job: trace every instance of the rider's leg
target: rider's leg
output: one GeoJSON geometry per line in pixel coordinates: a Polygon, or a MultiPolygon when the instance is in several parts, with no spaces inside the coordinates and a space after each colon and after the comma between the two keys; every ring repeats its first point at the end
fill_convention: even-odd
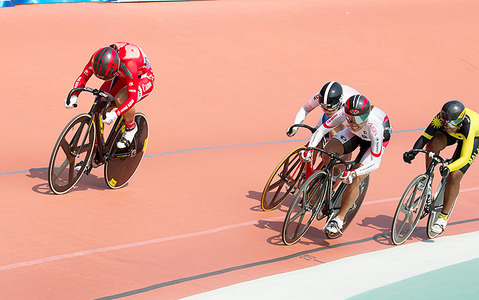
{"type": "Polygon", "coordinates": [[[454,203],[454,201],[457,197],[459,193],[460,187],[460,183],[464,175],[460,170],[457,170],[450,173],[447,178],[447,181],[445,189],[444,198],[444,202],[442,212],[445,215],[449,214],[450,210],[454,203]]]}
{"type": "MultiPolygon", "coordinates": [[[[128,147],[133,140],[135,135],[138,130],[135,121],[135,113],[136,111],[134,106],[122,114],[125,122],[125,130],[120,140],[117,144],[117,148],[124,148],[128,147]]],[[[127,88],[123,86],[118,92],[115,96],[115,101],[118,108],[121,104],[129,98],[127,88]]]]}
{"type": "MultiPolygon", "coordinates": [[[[436,132],[436,133],[432,139],[427,143],[425,147],[427,151],[432,152],[438,154],[446,147],[448,143],[447,138],[442,132],[436,132]]],[[[428,156],[426,156],[426,170],[432,160],[432,158],[428,156]]]]}
{"type": "Polygon", "coordinates": [[[431,229],[433,233],[439,234],[443,232],[446,226],[450,211],[459,193],[460,186],[460,182],[464,174],[459,169],[450,173],[447,178],[444,195],[444,200],[443,207],[441,213],[431,229]]]}
{"type": "MultiPolygon", "coordinates": [[[[359,185],[362,181],[368,174],[364,175],[362,175],[355,178],[354,178],[352,183],[347,186],[344,192],[342,197],[342,201],[340,210],[337,215],[341,220],[343,220],[350,209],[359,195],[359,185]]],[[[356,168],[360,167],[360,165],[359,164],[354,167],[356,168]]]]}

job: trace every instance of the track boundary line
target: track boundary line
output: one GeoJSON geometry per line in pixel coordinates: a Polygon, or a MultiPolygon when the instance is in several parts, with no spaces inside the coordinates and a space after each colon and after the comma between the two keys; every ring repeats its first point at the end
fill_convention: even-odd
{"type": "MultiPolygon", "coordinates": [[[[279,144],[297,142],[303,142],[311,140],[309,139],[297,139],[295,140],[288,140],[268,142],[249,143],[243,144],[239,144],[220,146],[199,147],[195,148],[183,149],[152,154],[148,155],[144,155],[145,158],[148,158],[161,156],[177,154],[181,153],[198,151],[209,150],[225,149],[243,147],[257,146],[266,145],[279,144]]],[[[27,170],[23,170],[6,172],[0,172],[0,176],[5,175],[12,175],[19,174],[28,173],[32,171],[40,171],[47,170],[49,167],[42,167],[40,168],[32,168],[27,170]]],[[[411,132],[423,130],[426,128],[417,128],[419,129],[414,129],[398,131],[393,131],[393,133],[400,133],[411,132]]]]}
{"type": "MultiPolygon", "coordinates": [[[[227,225],[207,230],[167,237],[158,238],[149,240],[100,248],[80,251],[76,252],[58,255],[27,261],[0,266],[0,272],[3,271],[50,262],[65,259],[84,256],[91,254],[100,253],[136,247],[159,243],[181,239],[205,235],[220,232],[245,226],[255,225],[260,220],[253,220],[251,221],[244,222],[236,224],[227,225]]],[[[373,205],[386,202],[397,201],[400,197],[396,197],[392,198],[389,198],[364,202],[363,205],[373,205]]],[[[479,186],[474,188],[469,188],[460,190],[460,193],[479,190],[479,186]]],[[[281,219],[285,216],[272,217],[274,218],[260,219],[263,221],[272,221],[281,219]]],[[[456,224],[464,221],[457,221],[456,224]]]]}

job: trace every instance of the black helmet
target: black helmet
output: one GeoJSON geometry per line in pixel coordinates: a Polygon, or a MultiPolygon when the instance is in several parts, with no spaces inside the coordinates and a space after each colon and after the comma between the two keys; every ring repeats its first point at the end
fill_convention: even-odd
{"type": "Polygon", "coordinates": [[[460,101],[454,100],[452,100],[445,103],[442,108],[440,114],[441,119],[448,125],[450,124],[454,127],[458,126],[462,121],[465,116],[465,106],[460,101]]]}
{"type": "Polygon", "coordinates": [[[319,100],[320,105],[324,108],[331,109],[336,109],[340,104],[340,100],[342,96],[343,92],[342,86],[338,82],[332,81],[323,85],[319,93],[315,95],[315,98],[319,100]]]}
{"type": "Polygon", "coordinates": [[[346,114],[351,117],[355,117],[352,119],[357,124],[361,124],[365,122],[368,118],[371,109],[369,100],[363,95],[358,94],[350,97],[346,102],[344,108],[346,114]]]}

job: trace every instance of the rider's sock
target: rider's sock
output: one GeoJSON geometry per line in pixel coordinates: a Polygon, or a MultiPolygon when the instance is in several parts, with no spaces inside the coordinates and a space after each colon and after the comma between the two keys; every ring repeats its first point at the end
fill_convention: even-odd
{"type": "Polygon", "coordinates": [[[444,219],[446,222],[447,220],[448,215],[445,213],[441,212],[439,216],[439,217],[444,219]]]}
{"type": "Polygon", "coordinates": [[[125,122],[125,126],[127,130],[131,130],[135,128],[136,125],[134,120],[130,121],[132,122],[125,122]]]}

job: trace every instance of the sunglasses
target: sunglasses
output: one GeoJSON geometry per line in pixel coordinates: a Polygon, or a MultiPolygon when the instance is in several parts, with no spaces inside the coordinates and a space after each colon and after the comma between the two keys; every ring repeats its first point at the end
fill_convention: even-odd
{"type": "Polygon", "coordinates": [[[339,105],[331,106],[326,105],[324,104],[320,104],[321,108],[325,111],[332,112],[336,111],[338,109],[339,105]]]}
{"type": "Polygon", "coordinates": [[[450,128],[454,128],[458,127],[462,120],[457,120],[447,121],[443,120],[444,125],[450,128]]]}
{"type": "Polygon", "coordinates": [[[363,115],[358,116],[354,116],[348,115],[346,113],[346,119],[348,123],[354,123],[358,125],[362,124],[367,120],[367,116],[363,115]]]}

